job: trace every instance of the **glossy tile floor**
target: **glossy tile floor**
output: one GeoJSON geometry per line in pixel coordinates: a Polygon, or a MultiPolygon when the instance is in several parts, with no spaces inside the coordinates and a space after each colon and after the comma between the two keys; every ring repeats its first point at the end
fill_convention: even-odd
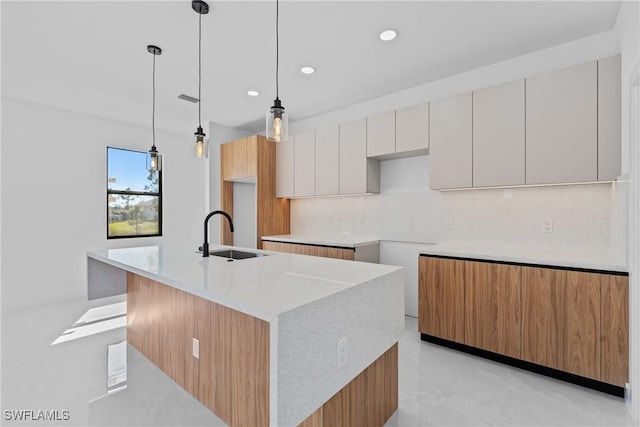
{"type": "MultiPolygon", "coordinates": [[[[88,302],[74,301],[30,309],[2,312],[1,389],[2,425],[129,426],[217,426],[223,423],[133,348],[122,342],[125,338],[123,297],[88,302]],[[38,418],[38,411],[58,411],[58,418],[64,418],[67,410],[70,419],[55,421],[17,421],[10,419],[20,414],[6,411],[33,410],[32,418],[38,418]]],[[[622,426],[639,424],[628,416],[624,400],[419,341],[416,319],[407,317],[404,335],[400,342],[400,394],[399,409],[388,422],[387,426],[589,426],[622,426]]]]}

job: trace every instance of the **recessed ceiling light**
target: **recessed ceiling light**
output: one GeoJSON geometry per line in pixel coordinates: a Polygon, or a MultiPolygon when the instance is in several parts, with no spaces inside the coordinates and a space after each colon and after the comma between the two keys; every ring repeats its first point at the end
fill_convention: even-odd
{"type": "Polygon", "coordinates": [[[312,74],[315,72],[315,68],[311,66],[304,66],[299,70],[304,74],[312,74]]]}
{"type": "Polygon", "coordinates": [[[255,90],[250,90],[246,93],[250,96],[254,97],[259,95],[259,92],[255,90]]]}
{"type": "Polygon", "coordinates": [[[390,29],[388,29],[383,31],[379,34],[379,38],[384,41],[390,41],[396,38],[398,34],[396,30],[390,29]]]}

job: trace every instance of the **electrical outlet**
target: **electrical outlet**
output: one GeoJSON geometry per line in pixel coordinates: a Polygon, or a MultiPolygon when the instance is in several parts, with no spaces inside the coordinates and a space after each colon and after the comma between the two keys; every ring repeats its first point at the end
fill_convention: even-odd
{"type": "Polygon", "coordinates": [[[199,359],[199,340],[194,338],[193,337],[192,348],[192,352],[194,358],[199,359]]]}
{"type": "Polygon", "coordinates": [[[336,225],[340,225],[340,217],[339,215],[335,215],[334,218],[334,224],[336,225]]]}
{"type": "Polygon", "coordinates": [[[542,229],[543,233],[553,233],[553,219],[549,218],[547,218],[543,220],[543,222],[542,229]]]}
{"type": "Polygon", "coordinates": [[[337,369],[342,369],[347,365],[348,361],[348,344],[347,337],[343,337],[337,344],[337,369]]]}
{"type": "Polygon", "coordinates": [[[447,229],[451,229],[453,228],[452,219],[451,217],[445,217],[444,220],[444,228],[447,229]]]}
{"type": "Polygon", "coordinates": [[[357,224],[361,226],[364,225],[364,217],[362,216],[358,216],[357,219],[357,224]]]}

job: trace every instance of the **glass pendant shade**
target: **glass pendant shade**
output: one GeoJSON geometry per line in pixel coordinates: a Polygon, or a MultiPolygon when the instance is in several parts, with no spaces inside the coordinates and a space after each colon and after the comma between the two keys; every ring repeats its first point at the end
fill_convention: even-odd
{"type": "Polygon", "coordinates": [[[147,168],[150,172],[154,172],[162,170],[162,155],[159,153],[154,144],[148,152],[147,161],[147,165],[146,163],[147,168]]]}
{"type": "Polygon", "coordinates": [[[276,98],[272,107],[266,112],[266,122],[267,138],[269,141],[280,142],[288,141],[288,115],[280,100],[276,98]]]}
{"type": "Polygon", "coordinates": [[[194,149],[194,154],[197,159],[202,159],[208,157],[208,143],[206,139],[205,140],[206,135],[201,127],[198,127],[198,130],[194,134],[196,137],[196,141],[194,149]]]}

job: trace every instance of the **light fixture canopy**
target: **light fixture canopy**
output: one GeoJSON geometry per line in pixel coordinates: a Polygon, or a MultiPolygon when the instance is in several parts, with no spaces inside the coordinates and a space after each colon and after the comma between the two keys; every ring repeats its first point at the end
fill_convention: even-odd
{"type": "Polygon", "coordinates": [[[379,34],[379,36],[380,40],[385,41],[389,41],[393,40],[397,37],[398,33],[396,30],[392,29],[387,29],[383,31],[379,34]]]}
{"type": "Polygon", "coordinates": [[[203,159],[207,157],[208,151],[207,141],[205,139],[206,135],[203,130],[201,124],[201,106],[202,102],[201,93],[201,43],[202,39],[201,30],[201,23],[202,15],[209,13],[209,7],[207,3],[201,0],[192,0],[192,9],[199,15],[198,26],[199,33],[198,38],[198,126],[194,135],[196,138],[194,152],[196,158],[203,159]]]}
{"type": "Polygon", "coordinates": [[[276,0],[276,97],[273,106],[266,112],[266,136],[267,140],[277,142],[288,141],[288,115],[279,98],[279,1],[276,0]]]}
{"type": "Polygon", "coordinates": [[[147,162],[147,169],[153,173],[161,170],[162,166],[162,155],[157,150],[155,143],[155,61],[157,56],[162,54],[162,50],[160,47],[153,45],[147,45],[147,51],[153,55],[152,87],[152,148],[148,151],[147,162]]]}

